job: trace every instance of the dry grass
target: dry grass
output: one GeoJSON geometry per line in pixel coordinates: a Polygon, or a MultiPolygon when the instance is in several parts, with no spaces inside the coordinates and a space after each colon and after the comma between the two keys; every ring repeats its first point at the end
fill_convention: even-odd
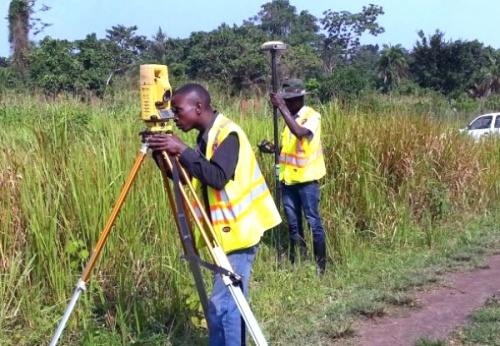
{"type": "Polygon", "coordinates": [[[13,265],[12,261],[22,249],[26,241],[26,229],[22,212],[22,208],[20,194],[20,185],[23,176],[20,172],[20,165],[16,163],[12,149],[8,147],[4,147],[2,151],[2,161],[11,163],[11,165],[0,166],[0,195],[0,232],[4,234],[2,238],[6,239],[8,234],[9,243],[3,241],[0,247],[0,273],[8,272],[11,265],[13,265]]]}

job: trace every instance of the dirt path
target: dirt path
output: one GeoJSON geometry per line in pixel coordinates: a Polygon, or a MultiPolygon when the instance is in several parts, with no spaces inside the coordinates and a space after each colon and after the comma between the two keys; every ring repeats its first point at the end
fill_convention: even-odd
{"type": "Polygon", "coordinates": [[[363,321],[355,326],[358,335],[355,340],[357,345],[368,346],[413,346],[417,340],[422,338],[435,339],[445,339],[454,329],[467,323],[467,316],[475,309],[485,303],[486,299],[499,292],[500,288],[500,255],[495,255],[488,259],[489,268],[476,270],[471,272],[450,274],[445,277],[452,283],[451,288],[440,288],[424,294],[419,297],[422,307],[416,311],[412,311],[405,317],[384,317],[363,321]]]}

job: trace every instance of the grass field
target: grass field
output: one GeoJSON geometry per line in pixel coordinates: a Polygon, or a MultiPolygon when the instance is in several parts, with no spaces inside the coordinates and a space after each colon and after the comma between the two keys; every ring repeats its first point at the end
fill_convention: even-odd
{"type": "MultiPolygon", "coordinates": [[[[277,259],[270,232],[263,239],[252,275],[250,305],[271,345],[317,345],[348,342],[354,332],[352,324],[357,317],[382,315],[395,306],[412,306],[412,293],[421,287],[439,284],[439,274],[465,265],[453,257],[466,251],[475,259],[465,264],[473,267],[498,244],[498,200],[500,188],[500,155],[497,141],[492,139],[476,144],[457,133],[458,119],[438,116],[432,100],[400,99],[345,107],[336,104],[316,105],[323,116],[323,142],[328,174],[321,182],[321,210],[328,237],[329,262],[327,276],[316,278],[312,260],[293,267],[277,259]]],[[[0,104],[0,273],[2,277],[0,284],[0,345],[35,345],[48,344],[103,227],[140,147],[138,132],[144,129],[138,118],[138,94],[126,93],[105,101],[83,104],[69,98],[48,101],[36,98],[28,100],[15,94],[4,95],[0,104]]],[[[112,231],[91,278],[88,289],[77,304],[60,344],[65,345],[196,345],[206,343],[206,333],[191,275],[186,264],[179,259],[181,248],[159,174],[152,160],[148,159],[143,166],[112,231]]],[[[238,101],[216,94],[213,99],[220,111],[240,124],[254,144],[273,135],[271,112],[266,104],[242,113],[238,101]]],[[[257,156],[269,184],[273,188],[273,156],[257,156]]],[[[192,145],[195,134],[181,134],[192,145]]],[[[206,281],[210,283],[210,273],[204,270],[206,281]]],[[[286,238],[286,229],[278,230],[286,238]]]]}

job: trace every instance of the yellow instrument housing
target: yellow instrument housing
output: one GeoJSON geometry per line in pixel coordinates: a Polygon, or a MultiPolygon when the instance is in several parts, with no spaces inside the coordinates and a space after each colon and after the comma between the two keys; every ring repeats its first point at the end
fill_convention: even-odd
{"type": "Polygon", "coordinates": [[[167,124],[169,120],[173,119],[174,115],[170,108],[170,102],[172,91],[168,76],[168,69],[167,65],[151,64],[140,65],[140,99],[141,107],[140,116],[150,131],[155,132],[165,132],[171,130],[171,126],[167,124]]]}

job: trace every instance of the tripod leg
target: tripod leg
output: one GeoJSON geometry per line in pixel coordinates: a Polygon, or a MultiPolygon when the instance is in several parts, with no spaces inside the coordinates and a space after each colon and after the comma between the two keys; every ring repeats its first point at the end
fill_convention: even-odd
{"type": "MultiPolygon", "coordinates": [[[[179,218],[179,209],[186,210],[185,199],[180,208],[177,207],[172,190],[170,186],[166,172],[166,164],[165,160],[159,160],[160,170],[161,170],[165,188],[167,192],[168,197],[171,208],[174,214],[174,217],[185,255],[190,256],[194,255],[199,256],[193,244],[193,233],[188,222],[182,222],[179,218]]],[[[204,315],[207,319],[209,306],[205,287],[200,267],[198,263],[188,260],[189,266],[194,278],[196,288],[198,292],[204,315]]],[[[183,210],[182,214],[184,214],[183,210]]]]}
{"type": "MultiPolygon", "coordinates": [[[[243,291],[240,285],[235,285],[231,279],[227,276],[223,274],[222,280],[230,292],[235,302],[249,332],[257,346],[264,346],[268,345],[266,340],[253,313],[250,308],[243,291]]],[[[216,255],[224,268],[231,268],[231,264],[222,249],[216,249],[216,255]]]]}
{"type": "Polygon", "coordinates": [[[86,288],[86,283],[107,239],[116,219],[121,208],[124,203],[127,196],[147,153],[148,148],[147,145],[142,145],[141,149],[137,156],[126,181],[123,186],[116,203],[109,217],[92,254],[81,277],[78,282],[76,289],[73,295],[62,319],[51,341],[50,346],[55,346],[59,339],[75,306],[77,301],[82,293],[86,288]]]}
{"type": "MultiPolygon", "coordinates": [[[[250,308],[242,290],[240,285],[235,285],[233,281],[229,275],[222,275],[222,280],[229,290],[246,324],[246,326],[257,346],[267,346],[267,342],[259,326],[257,321],[250,308]]],[[[194,221],[198,227],[214,263],[218,266],[234,273],[232,266],[222,248],[216,236],[208,216],[203,208],[199,208],[207,229],[206,231],[197,216],[191,204],[186,203],[190,213],[193,217],[194,221]]],[[[197,204],[201,206],[202,204],[196,194],[187,174],[179,162],[175,157],[176,166],[182,175],[182,177],[197,204]]],[[[189,201],[187,194],[182,187],[182,183],[178,181],[176,192],[180,194],[184,201],[189,201]]],[[[170,170],[175,173],[174,167],[171,159],[165,152],[163,155],[164,159],[170,170]]]]}

